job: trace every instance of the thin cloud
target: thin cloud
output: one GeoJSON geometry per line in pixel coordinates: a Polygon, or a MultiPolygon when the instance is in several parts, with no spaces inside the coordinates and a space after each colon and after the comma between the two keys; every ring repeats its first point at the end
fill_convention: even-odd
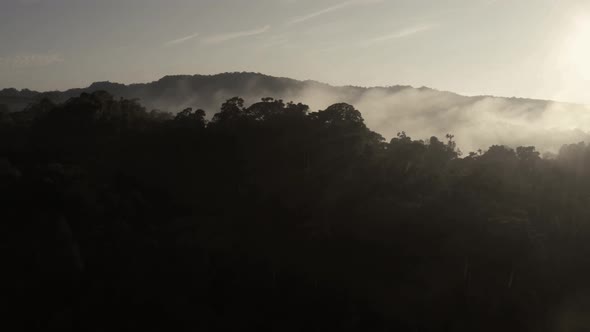
{"type": "Polygon", "coordinates": [[[176,45],[181,44],[195,38],[199,36],[199,33],[196,33],[194,34],[176,39],[166,42],[165,45],[168,46],[176,45]]]}
{"type": "Polygon", "coordinates": [[[41,2],[41,0],[19,0],[18,2],[25,5],[31,5],[40,4],[41,2]]]}
{"type": "Polygon", "coordinates": [[[63,58],[57,54],[29,54],[25,55],[18,55],[6,57],[0,57],[0,67],[18,68],[22,68],[41,67],[48,66],[57,63],[64,62],[63,58]]]}
{"type": "Polygon", "coordinates": [[[287,24],[296,24],[304,22],[325,14],[351,7],[356,6],[367,5],[379,3],[383,2],[383,0],[349,0],[336,5],[313,12],[303,16],[299,16],[291,19],[287,24]]]}
{"type": "Polygon", "coordinates": [[[377,43],[385,42],[386,41],[404,38],[423,32],[433,29],[434,25],[425,24],[421,25],[405,28],[390,34],[377,37],[367,40],[364,44],[367,46],[377,43]]]}
{"type": "Polygon", "coordinates": [[[223,34],[215,35],[204,39],[204,42],[208,44],[215,44],[220,43],[239,38],[256,35],[264,33],[272,27],[270,25],[266,25],[266,26],[250,30],[241,31],[223,34]]]}

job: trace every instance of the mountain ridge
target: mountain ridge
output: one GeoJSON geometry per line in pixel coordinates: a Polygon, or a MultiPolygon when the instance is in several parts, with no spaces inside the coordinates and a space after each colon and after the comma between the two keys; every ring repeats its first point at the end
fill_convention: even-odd
{"type": "Polygon", "coordinates": [[[236,96],[242,97],[247,105],[268,97],[307,104],[312,111],[322,110],[333,104],[342,102],[350,104],[360,110],[367,125],[388,139],[403,131],[421,139],[437,136],[442,137],[449,133],[456,135],[458,144],[463,150],[472,151],[495,144],[514,146],[536,145],[541,151],[555,151],[564,144],[582,141],[590,142],[590,108],[586,105],[527,98],[488,96],[465,96],[452,92],[438,90],[426,87],[417,88],[406,85],[396,85],[381,87],[337,86],[312,80],[304,81],[249,72],[235,72],[210,75],[168,75],[154,82],[125,84],[106,81],[93,83],[87,87],[60,91],[38,92],[26,89],[21,90],[11,89],[0,90],[0,111],[18,111],[45,97],[59,104],[83,93],[104,90],[117,98],[136,99],[147,109],[175,113],[187,108],[199,108],[205,110],[207,118],[211,119],[224,101],[236,96]]]}
{"type": "MultiPolygon", "coordinates": [[[[311,79],[301,80],[280,76],[274,76],[256,72],[226,72],[214,74],[188,74],[166,75],[157,80],[146,82],[125,84],[113,81],[95,81],[86,87],[74,88],[63,90],[57,90],[39,91],[26,88],[18,89],[12,87],[0,89],[0,98],[8,97],[31,98],[36,96],[47,97],[57,94],[71,95],[80,92],[90,92],[100,90],[108,91],[114,88],[127,88],[131,89],[140,87],[144,87],[164,82],[164,81],[176,79],[215,78],[239,75],[250,75],[256,77],[262,77],[267,79],[284,80],[291,83],[308,84],[312,84],[317,86],[333,88],[345,88],[367,90],[377,89],[378,90],[393,90],[398,91],[402,89],[411,89],[432,91],[467,98],[495,98],[524,101],[551,102],[563,104],[578,105],[585,105],[580,103],[526,97],[490,95],[485,94],[477,95],[466,95],[452,91],[433,88],[425,86],[417,87],[410,85],[397,84],[384,86],[384,85],[369,86],[351,85],[335,85],[311,79]]],[[[0,104],[3,104],[1,98],[0,104]]]]}

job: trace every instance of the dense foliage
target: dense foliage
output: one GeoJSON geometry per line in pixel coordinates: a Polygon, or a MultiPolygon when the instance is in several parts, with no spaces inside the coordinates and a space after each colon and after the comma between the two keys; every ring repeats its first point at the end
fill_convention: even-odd
{"type": "Polygon", "coordinates": [[[336,104],[320,112],[309,112],[307,106],[268,98],[247,107],[239,97],[228,100],[209,122],[203,110],[186,109],[175,115],[145,110],[136,100],[117,100],[105,92],[85,93],[58,106],[46,99],[16,113],[0,112],[0,192],[2,203],[2,244],[5,255],[3,293],[11,307],[11,315],[22,327],[84,331],[151,330],[366,331],[571,331],[588,325],[590,305],[590,148],[583,143],[564,146],[554,158],[542,159],[533,147],[510,148],[499,146],[461,156],[450,134],[445,139],[413,140],[403,132],[389,142],[367,128],[359,111],[349,104],[336,104]]]}

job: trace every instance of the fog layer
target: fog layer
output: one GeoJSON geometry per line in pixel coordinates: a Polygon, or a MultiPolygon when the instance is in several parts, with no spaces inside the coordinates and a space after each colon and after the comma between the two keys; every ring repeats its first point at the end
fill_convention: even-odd
{"type": "MultiPolygon", "coordinates": [[[[75,89],[64,92],[45,93],[37,96],[48,96],[59,101],[76,96],[81,92],[104,90],[118,97],[138,98],[145,107],[175,113],[188,107],[205,109],[209,118],[216,112],[223,101],[235,96],[241,96],[249,104],[266,97],[304,103],[310,106],[312,111],[324,109],[334,103],[345,102],[353,105],[361,111],[368,127],[384,136],[388,140],[403,131],[415,139],[424,139],[434,136],[444,137],[447,133],[454,135],[460,149],[465,153],[487,148],[495,143],[512,147],[534,145],[542,152],[556,152],[562,144],[590,141],[590,110],[588,106],[539,100],[482,96],[470,97],[431,89],[400,86],[368,88],[356,87],[336,87],[312,81],[300,81],[250,73],[228,73],[209,76],[169,76],[153,83],[125,85],[106,82],[96,83],[85,89],[75,89]]],[[[0,92],[0,104],[7,103],[0,92]]]]}

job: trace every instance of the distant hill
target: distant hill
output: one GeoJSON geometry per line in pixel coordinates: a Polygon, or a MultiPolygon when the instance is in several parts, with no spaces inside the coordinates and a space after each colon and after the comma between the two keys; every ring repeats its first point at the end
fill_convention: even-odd
{"type": "Polygon", "coordinates": [[[225,73],[214,75],[187,75],[167,76],[155,82],[125,85],[111,82],[96,82],[85,88],[78,88],[65,91],[39,92],[28,90],[5,89],[0,91],[0,104],[5,104],[13,111],[20,110],[29,103],[42,98],[47,97],[57,102],[61,102],[85,92],[93,92],[99,90],[107,91],[117,97],[130,98],[138,98],[148,109],[158,109],[173,112],[180,110],[184,107],[198,107],[210,111],[218,108],[221,102],[235,96],[243,96],[247,98],[253,98],[252,102],[264,97],[273,97],[286,99],[303,95],[311,89],[340,95],[349,102],[359,98],[365,92],[372,89],[384,90],[393,93],[406,89],[413,89],[408,86],[395,86],[386,88],[336,87],[314,81],[302,81],[286,78],[282,78],[253,73],[225,73]]]}
{"type": "Polygon", "coordinates": [[[541,150],[554,151],[562,144],[590,140],[590,110],[587,106],[540,100],[483,96],[469,97],[428,88],[415,88],[407,86],[374,87],[334,86],[314,81],[300,81],[292,79],[275,77],[254,73],[225,73],[214,75],[192,75],[166,76],[156,82],[126,85],[108,82],[97,82],[85,88],[42,93],[28,90],[5,89],[0,91],[0,104],[12,111],[20,110],[30,103],[45,97],[57,102],[62,102],[83,92],[104,90],[117,97],[136,98],[149,109],[176,112],[188,107],[202,108],[211,116],[216,112],[223,101],[234,96],[242,96],[248,104],[265,97],[270,97],[309,104],[314,112],[337,102],[350,103],[361,111],[369,127],[388,138],[394,136],[400,131],[405,131],[416,138],[426,138],[432,135],[443,136],[447,133],[454,133],[462,150],[469,151],[486,148],[491,144],[498,143],[512,146],[536,144],[541,150]]]}

